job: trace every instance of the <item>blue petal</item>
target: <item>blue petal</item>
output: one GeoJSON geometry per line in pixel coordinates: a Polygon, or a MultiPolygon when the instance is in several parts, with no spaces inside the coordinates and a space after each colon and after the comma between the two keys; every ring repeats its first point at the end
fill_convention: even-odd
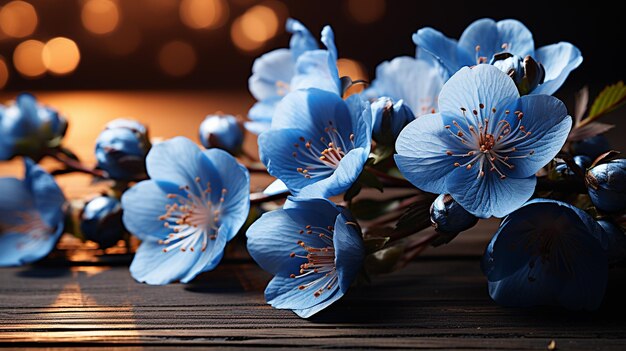
{"type": "Polygon", "coordinates": [[[53,228],[57,228],[59,226],[63,227],[64,219],[64,214],[63,207],[65,203],[65,198],[62,191],[57,184],[53,176],[45,171],[31,160],[27,158],[24,159],[26,173],[24,182],[32,194],[35,206],[40,215],[46,224],[53,228]]]}
{"type": "Polygon", "coordinates": [[[315,182],[315,179],[307,179],[296,170],[302,166],[300,161],[292,155],[294,143],[298,143],[300,137],[307,137],[304,131],[297,129],[279,129],[277,130],[270,130],[261,134],[258,138],[259,152],[260,158],[267,168],[268,173],[284,182],[291,192],[296,194],[304,187],[315,182]]]}
{"type": "MultiPolygon", "coordinates": [[[[470,115],[472,110],[480,110],[479,106],[483,103],[487,110],[500,106],[502,102],[519,97],[518,89],[513,81],[508,75],[491,65],[482,64],[471,68],[463,68],[451,77],[442,88],[439,98],[439,109],[444,118],[451,117],[458,117],[462,116],[461,107],[467,109],[467,114],[470,115]]],[[[445,124],[451,124],[446,121],[445,124]]]]}
{"type": "Polygon", "coordinates": [[[275,308],[280,309],[290,309],[303,318],[307,318],[315,314],[324,309],[344,295],[337,283],[329,290],[325,290],[318,298],[314,296],[314,290],[306,289],[302,290],[298,289],[299,286],[310,282],[315,279],[315,276],[310,276],[298,279],[293,279],[289,277],[276,276],[269,283],[265,291],[265,295],[267,302],[275,308]]]}
{"type": "Polygon", "coordinates": [[[454,161],[446,154],[446,150],[465,152],[458,143],[453,143],[455,139],[451,139],[449,131],[444,128],[440,114],[433,114],[423,116],[408,124],[401,132],[396,142],[397,155],[395,155],[396,164],[406,179],[422,190],[434,193],[446,193],[446,184],[445,180],[449,173],[454,170],[454,161]]]}
{"type": "Polygon", "coordinates": [[[329,197],[341,194],[348,190],[357,179],[361,173],[369,155],[369,149],[360,148],[356,148],[347,153],[341,160],[338,166],[330,176],[311,184],[307,185],[301,189],[297,195],[307,197],[329,197]]]}
{"type": "Polygon", "coordinates": [[[255,103],[249,111],[248,116],[252,121],[256,122],[260,122],[267,123],[269,129],[276,106],[283,97],[277,97],[275,98],[271,98],[255,103]]]}
{"type": "Polygon", "coordinates": [[[270,129],[271,123],[271,119],[270,121],[264,122],[245,122],[244,125],[245,129],[254,134],[259,135],[264,132],[270,129]]]}
{"type": "MultiPolygon", "coordinates": [[[[488,18],[484,18],[475,21],[466,28],[460,38],[458,44],[461,49],[469,55],[473,55],[486,57],[487,61],[496,53],[502,51],[498,38],[498,26],[494,20],[488,18]],[[475,50],[479,45],[479,51],[475,50]]],[[[476,62],[472,62],[471,64],[476,64],[476,62]]]]}
{"type": "Polygon", "coordinates": [[[440,62],[447,70],[450,75],[451,75],[458,71],[461,67],[476,64],[472,55],[458,48],[457,41],[447,37],[440,32],[432,28],[427,27],[419,30],[413,35],[413,42],[417,45],[419,50],[423,49],[428,52],[440,62]]]}
{"type": "Polygon", "coordinates": [[[274,117],[272,121],[272,129],[287,128],[297,128],[310,133],[316,134],[315,140],[324,134],[324,128],[328,126],[329,121],[333,123],[340,132],[348,133],[345,137],[349,137],[349,133],[353,132],[351,123],[352,118],[346,104],[339,95],[326,91],[317,89],[302,90],[294,91],[287,95],[277,106],[274,117]]]}
{"type": "Polygon", "coordinates": [[[231,240],[244,223],[248,215],[250,204],[249,200],[250,188],[250,179],[248,170],[237,162],[235,158],[225,151],[218,149],[211,149],[203,151],[203,153],[213,165],[215,171],[210,173],[216,174],[221,178],[222,189],[228,190],[224,195],[224,201],[222,204],[222,216],[220,220],[222,224],[228,222],[229,230],[224,230],[227,241],[231,240]]]}
{"type": "Polygon", "coordinates": [[[130,272],[133,278],[139,282],[155,285],[163,285],[177,281],[186,276],[190,269],[199,258],[200,248],[201,243],[196,244],[197,250],[193,252],[189,251],[184,252],[177,250],[163,252],[164,245],[151,241],[143,241],[139,247],[130,266],[130,272]]]}
{"type": "Polygon", "coordinates": [[[417,116],[430,113],[437,108],[436,99],[443,85],[443,78],[438,68],[432,64],[424,60],[417,60],[411,57],[405,56],[381,63],[376,70],[376,78],[366,93],[373,97],[380,97],[387,96],[391,98],[395,101],[403,100],[417,116]]]}
{"type": "Polygon", "coordinates": [[[247,245],[249,253],[258,264],[265,270],[271,273],[288,277],[292,273],[297,274],[303,259],[290,257],[290,253],[306,254],[305,250],[297,242],[304,239],[307,244],[317,247],[326,247],[326,243],[317,236],[299,232],[309,225],[323,227],[334,225],[339,211],[335,205],[327,200],[321,199],[291,198],[286,203],[283,209],[270,212],[263,214],[260,219],[254,222],[247,231],[247,245]]]}
{"type": "Polygon", "coordinates": [[[575,69],[582,63],[583,59],[580,50],[575,46],[566,42],[559,43],[550,45],[539,48],[535,54],[535,59],[544,66],[545,74],[544,83],[538,86],[533,92],[535,94],[546,94],[551,95],[559,89],[566,79],[571,71],[575,69]]]}
{"type": "Polygon", "coordinates": [[[546,95],[529,95],[521,97],[519,108],[524,113],[521,123],[530,134],[520,142],[512,144],[517,150],[513,155],[528,155],[532,150],[533,154],[528,157],[512,161],[516,168],[506,171],[508,175],[515,178],[523,178],[531,176],[553,159],[561,149],[566,140],[572,125],[572,120],[567,114],[567,110],[564,104],[556,98],[546,95]]]}
{"type": "Polygon", "coordinates": [[[63,225],[59,225],[50,232],[43,234],[38,237],[34,237],[25,233],[16,233],[12,232],[4,233],[0,233],[0,267],[13,266],[19,266],[37,261],[49,254],[55,246],[59,238],[63,232],[63,225]]]}
{"type": "Polygon", "coordinates": [[[318,45],[317,42],[308,29],[300,22],[292,18],[288,18],[286,22],[286,30],[292,34],[290,41],[290,49],[294,63],[300,55],[307,51],[318,49],[318,45]]]}
{"type": "Polygon", "coordinates": [[[485,273],[488,277],[490,294],[494,300],[501,304],[513,306],[561,305],[571,309],[582,309],[593,310],[598,308],[603,298],[607,280],[607,255],[602,243],[602,231],[589,215],[570,205],[551,200],[537,199],[531,201],[505,219],[491,242],[486,254],[488,267],[485,273]],[[561,236],[552,241],[551,250],[544,254],[547,258],[540,256],[546,233],[561,236]]]}
{"type": "Polygon", "coordinates": [[[346,211],[338,216],[334,226],[335,230],[333,238],[333,242],[335,250],[336,260],[336,268],[339,275],[340,290],[344,293],[346,292],[363,266],[363,262],[365,254],[365,249],[360,231],[354,224],[348,224],[348,222],[353,223],[357,222],[346,211]]]}
{"type": "Polygon", "coordinates": [[[534,56],[534,42],[532,34],[525,25],[518,21],[513,19],[508,19],[497,22],[498,36],[498,40],[497,45],[501,45],[499,49],[496,46],[496,53],[498,52],[505,51],[521,57],[526,57],[527,55],[534,56]],[[502,48],[503,43],[507,45],[506,48],[502,48]]]}
{"type": "MultiPolygon", "coordinates": [[[[372,124],[372,115],[370,103],[362,99],[360,95],[356,94],[347,98],[345,101],[351,116],[351,122],[350,131],[354,133],[355,137],[355,142],[354,140],[355,147],[360,147],[365,149],[369,152],[371,146],[372,132],[373,127],[372,124]]],[[[342,137],[351,137],[344,132],[341,131],[342,137]]],[[[346,126],[340,125],[341,128],[349,128],[346,126]]],[[[337,123],[342,122],[339,119],[337,123]]]]}
{"type": "Polygon", "coordinates": [[[201,164],[198,157],[200,150],[197,145],[190,140],[184,137],[176,137],[153,146],[146,159],[147,171],[151,179],[165,180],[181,186],[187,185],[192,186],[196,177],[202,175],[201,164]]]}
{"type": "Polygon", "coordinates": [[[527,178],[518,179],[509,177],[501,180],[497,173],[486,171],[483,177],[478,176],[479,169],[467,169],[464,167],[458,167],[450,173],[446,179],[446,190],[463,208],[477,217],[486,218],[493,216],[498,217],[502,217],[512,212],[522,206],[532,195],[534,191],[536,183],[536,178],[534,175],[527,178]]]}
{"type": "Polygon", "coordinates": [[[192,265],[189,266],[185,275],[180,278],[181,283],[187,283],[195,278],[200,273],[214,269],[219,263],[224,255],[224,251],[227,241],[233,238],[237,232],[240,226],[236,228],[228,223],[221,223],[216,240],[208,240],[205,252],[201,251],[202,245],[199,241],[195,246],[194,252],[184,252],[181,254],[186,254],[199,255],[198,260],[192,265]]]}
{"type": "Polygon", "coordinates": [[[338,95],[340,94],[340,84],[336,64],[328,64],[333,60],[330,52],[326,50],[315,50],[306,52],[299,57],[296,63],[295,74],[291,81],[291,89],[294,90],[312,88],[320,89],[331,92],[338,95]]]}
{"type": "Polygon", "coordinates": [[[14,178],[10,178],[0,178],[0,223],[11,223],[15,220],[14,211],[19,210],[28,210],[34,208],[34,198],[28,186],[21,180],[14,178]]]}
{"type": "Polygon", "coordinates": [[[122,197],[123,221],[126,228],[134,235],[145,241],[156,241],[160,239],[164,239],[171,233],[171,229],[164,227],[164,222],[159,220],[160,216],[166,213],[165,205],[170,205],[175,203],[177,199],[170,199],[166,196],[171,193],[177,194],[181,193],[177,185],[166,181],[161,181],[147,180],[139,183],[132,187],[124,193],[122,197]]]}
{"type": "Polygon", "coordinates": [[[264,195],[268,195],[269,196],[278,194],[283,193],[288,191],[288,189],[284,182],[279,179],[277,179],[268,186],[266,188],[263,192],[264,195]]]}
{"type": "Polygon", "coordinates": [[[291,52],[287,49],[277,49],[261,56],[255,60],[252,69],[252,75],[249,79],[248,84],[251,94],[258,100],[264,100],[270,98],[281,97],[287,93],[286,89],[289,85],[295,71],[295,67],[291,52]]]}

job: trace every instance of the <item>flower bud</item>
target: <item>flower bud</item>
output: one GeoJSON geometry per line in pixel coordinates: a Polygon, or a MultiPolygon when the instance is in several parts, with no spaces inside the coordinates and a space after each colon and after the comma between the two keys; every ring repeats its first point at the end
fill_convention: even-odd
{"type": "Polygon", "coordinates": [[[600,134],[589,138],[572,143],[572,152],[575,154],[588,156],[593,160],[602,154],[611,150],[611,146],[608,140],[604,135],[600,134]]]}
{"type": "Polygon", "coordinates": [[[137,121],[125,119],[118,119],[108,123],[97,139],[95,151],[98,163],[97,167],[105,171],[110,179],[130,181],[137,180],[146,179],[145,158],[151,146],[148,136],[146,127],[137,121]]]}
{"type": "Polygon", "coordinates": [[[199,137],[202,144],[206,149],[214,148],[218,148],[226,151],[233,155],[238,155],[241,151],[244,138],[244,133],[239,123],[235,117],[231,115],[208,115],[200,125],[199,130],[199,137]]]}
{"type": "Polygon", "coordinates": [[[373,132],[372,133],[373,139],[382,144],[387,145],[394,145],[399,134],[406,125],[416,118],[410,108],[401,100],[394,102],[391,98],[385,97],[381,97],[371,104],[373,132]]]}
{"type": "Polygon", "coordinates": [[[608,239],[608,248],[607,252],[609,261],[609,263],[615,263],[620,261],[626,258],[626,235],[620,227],[614,223],[606,219],[602,219],[597,221],[607,235],[608,239]]]}
{"type": "Polygon", "coordinates": [[[478,218],[467,211],[448,194],[441,194],[433,202],[430,209],[430,218],[437,231],[452,234],[464,231],[474,226],[478,222],[478,218]]]}
{"type": "Polygon", "coordinates": [[[90,200],[83,209],[80,218],[80,228],[86,239],[96,242],[103,249],[113,246],[123,237],[124,228],[122,222],[122,209],[120,201],[112,197],[103,195],[90,200]]]}
{"type": "Polygon", "coordinates": [[[494,55],[490,63],[509,75],[514,81],[521,95],[527,94],[538,86],[544,82],[545,75],[545,71],[541,63],[536,62],[531,56],[527,56],[523,59],[520,57],[507,52],[503,52],[494,55]]]}
{"type": "MultiPolygon", "coordinates": [[[[583,172],[589,167],[590,167],[593,161],[590,157],[583,155],[577,155],[573,157],[574,162],[583,172]]],[[[555,169],[558,173],[563,176],[573,176],[574,173],[568,166],[565,162],[561,162],[556,165],[555,169]]]]}
{"type": "Polygon", "coordinates": [[[613,213],[620,212],[626,209],[626,159],[617,159],[595,166],[587,172],[586,180],[588,188],[588,192],[591,199],[596,208],[606,212],[613,213]]]}
{"type": "Polygon", "coordinates": [[[6,108],[0,107],[0,160],[7,160],[17,156],[26,156],[37,161],[43,157],[47,149],[59,147],[67,129],[67,121],[54,109],[38,104],[36,99],[32,94],[25,93],[18,95],[14,104],[6,108]]]}

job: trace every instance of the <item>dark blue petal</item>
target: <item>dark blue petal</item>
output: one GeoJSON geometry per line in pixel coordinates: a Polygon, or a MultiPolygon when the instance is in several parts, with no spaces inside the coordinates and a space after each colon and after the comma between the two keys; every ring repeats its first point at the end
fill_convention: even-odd
{"type": "Polygon", "coordinates": [[[532,93],[537,94],[546,94],[551,95],[557,91],[567,78],[570,72],[578,67],[582,63],[583,58],[579,49],[575,46],[566,42],[559,43],[550,45],[539,48],[536,52],[535,57],[536,61],[542,64],[545,70],[545,74],[544,83],[538,86],[532,93]]]}
{"type": "Polygon", "coordinates": [[[335,249],[336,261],[336,268],[339,275],[339,280],[340,290],[345,293],[363,267],[363,262],[365,254],[365,249],[360,230],[357,226],[356,222],[345,209],[343,213],[338,216],[334,226],[335,230],[333,238],[333,242],[335,249]]]}
{"type": "Polygon", "coordinates": [[[501,145],[505,148],[514,147],[518,150],[509,156],[523,156],[528,155],[532,152],[531,156],[510,160],[515,168],[507,171],[508,176],[516,178],[523,178],[531,176],[553,159],[563,146],[571,129],[572,121],[571,117],[567,115],[567,110],[564,104],[558,99],[548,95],[527,95],[520,98],[518,107],[523,113],[522,119],[518,122],[515,116],[511,115],[514,120],[510,120],[516,130],[512,133],[512,137],[521,138],[524,132],[519,130],[518,123],[524,126],[525,130],[531,133],[519,141],[501,145]]]}
{"type": "Polygon", "coordinates": [[[294,63],[300,55],[307,51],[318,49],[318,45],[317,42],[308,29],[300,22],[292,18],[288,18],[286,22],[286,30],[292,34],[290,41],[290,48],[292,56],[294,63]]]}
{"type": "Polygon", "coordinates": [[[255,60],[252,69],[252,75],[249,79],[248,84],[251,94],[258,100],[262,100],[284,96],[287,92],[290,82],[294,75],[295,69],[294,61],[292,57],[292,53],[287,49],[277,49],[261,56],[255,60]]]}
{"type": "Polygon", "coordinates": [[[530,177],[517,179],[509,177],[503,179],[495,172],[486,171],[483,177],[478,176],[479,170],[474,168],[470,169],[463,167],[458,167],[450,173],[446,179],[446,184],[447,192],[464,208],[469,212],[478,217],[485,218],[493,216],[498,217],[502,217],[521,207],[532,195],[535,189],[536,179],[534,175],[530,177]]]}
{"type": "Polygon", "coordinates": [[[199,258],[200,250],[200,243],[196,244],[197,251],[193,252],[189,251],[183,252],[179,250],[175,250],[163,252],[164,245],[158,243],[153,241],[143,241],[139,247],[130,266],[130,272],[133,278],[139,282],[155,285],[163,285],[177,281],[187,276],[189,270],[199,258]]]}
{"type": "Polygon", "coordinates": [[[398,167],[407,180],[422,190],[434,193],[446,193],[446,178],[450,172],[454,170],[454,160],[446,154],[447,150],[462,153],[467,153],[461,147],[443,126],[440,113],[423,116],[410,123],[403,129],[398,138],[396,144],[397,155],[395,155],[395,160],[398,167]]]}
{"type": "Polygon", "coordinates": [[[290,309],[303,318],[307,318],[315,314],[324,309],[344,295],[344,294],[336,283],[331,290],[327,290],[318,297],[314,297],[314,290],[308,289],[301,290],[297,288],[301,285],[308,283],[315,279],[313,276],[297,279],[293,279],[289,277],[275,276],[268,285],[265,291],[265,296],[268,304],[277,309],[290,309]]]}

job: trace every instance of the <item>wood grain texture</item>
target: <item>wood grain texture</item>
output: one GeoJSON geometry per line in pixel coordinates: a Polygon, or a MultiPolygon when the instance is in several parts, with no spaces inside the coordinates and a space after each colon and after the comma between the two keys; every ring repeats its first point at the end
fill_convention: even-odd
{"type": "Polygon", "coordinates": [[[625,269],[618,269],[603,308],[596,313],[568,312],[558,309],[514,309],[499,307],[489,300],[477,258],[421,258],[401,272],[378,277],[369,285],[353,288],[343,300],[309,320],[302,320],[289,311],[273,309],[265,304],[262,293],[269,276],[251,263],[224,263],[215,271],[206,273],[188,285],[149,286],[133,282],[126,267],[26,267],[0,270],[0,343],[6,347],[110,347],[157,346],[186,348],[192,346],[228,348],[250,347],[289,348],[295,346],[331,348],[440,349],[546,349],[550,340],[556,340],[559,349],[622,349],[626,343],[623,296],[626,289],[621,282],[625,269]]]}

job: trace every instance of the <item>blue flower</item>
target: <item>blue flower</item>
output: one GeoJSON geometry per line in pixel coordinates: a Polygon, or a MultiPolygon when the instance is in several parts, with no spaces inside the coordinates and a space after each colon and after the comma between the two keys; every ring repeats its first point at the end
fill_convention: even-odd
{"type": "Polygon", "coordinates": [[[603,211],[611,213],[617,213],[626,210],[626,159],[617,159],[609,162],[598,165],[589,170],[586,177],[586,181],[588,186],[588,193],[595,207],[603,211]]]}
{"type": "Polygon", "coordinates": [[[0,266],[15,266],[34,262],[46,256],[54,247],[64,230],[64,221],[65,197],[52,176],[46,172],[29,159],[24,159],[25,165],[25,178],[21,180],[14,178],[0,178],[0,266]]]}
{"type": "Polygon", "coordinates": [[[95,149],[96,158],[98,162],[97,167],[105,171],[108,177],[117,180],[138,180],[145,179],[146,175],[145,164],[145,158],[151,146],[145,126],[135,120],[119,119],[109,122],[97,138],[95,149]]]}
{"type": "Polygon", "coordinates": [[[531,95],[520,97],[513,81],[504,73],[491,65],[479,65],[472,68],[463,68],[445,84],[439,97],[440,113],[423,116],[412,122],[401,132],[396,144],[396,163],[405,177],[420,189],[437,194],[449,194],[468,211],[478,217],[503,216],[515,210],[530,198],[536,185],[535,173],[549,162],[560,150],[566,139],[572,123],[562,102],[548,95],[531,95]]]}
{"type": "Polygon", "coordinates": [[[626,235],[619,225],[616,224],[609,219],[601,219],[596,222],[603,228],[603,229],[606,234],[608,242],[608,247],[607,252],[609,264],[613,264],[621,261],[626,258],[626,235]]]}
{"type": "Polygon", "coordinates": [[[119,200],[113,197],[105,195],[101,195],[94,198],[87,202],[84,207],[80,216],[80,228],[86,239],[96,242],[103,249],[113,246],[123,237],[124,229],[122,221],[122,217],[121,204],[119,200]]]}
{"type": "Polygon", "coordinates": [[[146,158],[148,173],[151,179],[139,183],[124,193],[122,198],[123,222],[127,229],[142,240],[130,268],[131,275],[138,281],[158,285],[179,281],[187,283],[200,273],[215,268],[221,259],[226,243],[234,237],[246,220],[249,209],[249,175],[247,169],[239,164],[231,155],[220,149],[201,150],[187,138],[178,137],[154,146],[146,158]]]}
{"type": "Polygon", "coordinates": [[[260,157],[271,175],[283,181],[293,194],[311,197],[328,197],[343,193],[354,183],[360,174],[369,155],[371,143],[371,125],[372,119],[369,104],[356,95],[350,96],[345,102],[336,94],[318,89],[297,90],[287,95],[278,106],[270,130],[261,134],[258,140],[260,157]]]}
{"type": "Polygon", "coordinates": [[[244,134],[236,118],[231,115],[208,115],[200,125],[199,130],[199,137],[201,142],[205,148],[220,148],[234,155],[238,155],[241,151],[242,146],[244,139],[244,134]]]}
{"type": "Polygon", "coordinates": [[[344,295],[361,269],[365,252],[360,230],[348,210],[323,199],[290,198],[282,209],[266,213],[247,230],[247,243],[249,253],[262,268],[274,275],[265,291],[266,302],[279,309],[290,309],[303,318],[307,318],[326,308],[344,295]]]}
{"type": "Polygon", "coordinates": [[[544,305],[558,305],[571,309],[594,310],[598,308],[603,298],[607,282],[608,267],[607,254],[607,238],[602,228],[585,212],[568,204],[546,199],[534,199],[505,218],[488,246],[483,259],[482,268],[488,280],[489,292],[492,298],[501,305],[521,307],[544,305]]]}
{"type": "Polygon", "coordinates": [[[341,86],[336,65],[337,57],[337,52],[334,42],[334,34],[331,28],[327,26],[322,30],[322,41],[328,50],[320,50],[316,41],[306,27],[296,20],[288,19],[286,25],[286,30],[292,34],[289,50],[285,48],[272,51],[255,60],[252,70],[252,75],[249,79],[249,89],[251,93],[258,101],[250,110],[248,116],[252,122],[246,122],[245,127],[253,133],[258,134],[269,129],[276,105],[281,99],[291,91],[312,87],[331,91],[339,94],[341,86]]]}
{"type": "Polygon", "coordinates": [[[14,104],[5,108],[0,105],[0,160],[7,160],[17,156],[26,156],[38,160],[45,155],[46,150],[59,146],[67,128],[67,121],[59,115],[57,111],[48,107],[41,106],[33,95],[26,93],[18,95],[14,104]]]}
{"type": "Polygon", "coordinates": [[[459,41],[451,39],[432,28],[422,28],[414,34],[413,40],[418,47],[433,55],[447,70],[450,76],[465,66],[471,66],[483,63],[491,63],[496,65],[515,80],[523,94],[527,93],[544,94],[553,94],[563,83],[571,71],[578,67],[583,60],[580,51],[572,44],[565,42],[549,45],[535,50],[532,34],[520,21],[508,19],[497,22],[491,19],[484,18],[476,21],[466,28],[459,41]]]}
{"type": "Polygon", "coordinates": [[[407,56],[403,56],[381,63],[376,69],[376,77],[372,82],[371,86],[363,93],[368,98],[388,97],[396,101],[403,100],[406,105],[411,109],[416,116],[436,112],[437,104],[437,97],[444,83],[442,69],[438,63],[422,59],[417,59],[407,56]]]}
{"type": "Polygon", "coordinates": [[[372,138],[379,143],[386,145],[393,145],[398,136],[401,131],[407,124],[416,118],[410,108],[401,100],[395,102],[391,99],[387,97],[382,97],[371,103],[372,123],[372,138]]]}

